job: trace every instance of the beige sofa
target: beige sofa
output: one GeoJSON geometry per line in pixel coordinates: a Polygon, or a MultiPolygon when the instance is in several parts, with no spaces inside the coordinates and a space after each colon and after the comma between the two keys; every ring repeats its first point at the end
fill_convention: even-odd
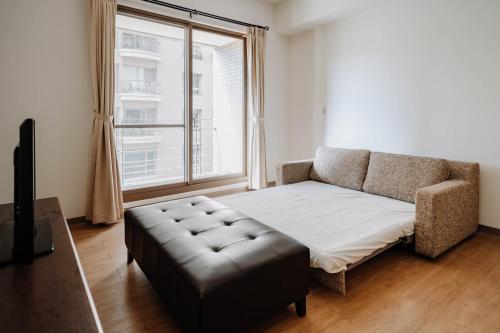
{"type": "MultiPolygon", "coordinates": [[[[478,227],[479,203],[479,164],[424,157],[411,156],[361,150],[319,147],[314,160],[296,161],[283,163],[277,166],[277,186],[313,180],[359,191],[391,198],[415,204],[415,223],[414,236],[415,252],[434,258],[474,233],[478,227]]],[[[315,268],[313,275],[327,285],[345,294],[345,272],[330,274],[315,268]]]]}

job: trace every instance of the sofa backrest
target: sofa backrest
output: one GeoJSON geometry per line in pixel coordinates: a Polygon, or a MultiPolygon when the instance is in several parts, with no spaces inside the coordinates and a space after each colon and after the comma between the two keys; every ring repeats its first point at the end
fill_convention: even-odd
{"type": "Polygon", "coordinates": [[[367,174],[363,186],[364,192],[385,196],[412,203],[415,203],[415,194],[421,188],[439,183],[449,179],[449,164],[447,160],[435,158],[411,156],[378,152],[371,152],[367,174]]]}
{"type": "Polygon", "coordinates": [[[316,154],[309,176],[311,179],[338,186],[361,191],[366,174],[370,155],[370,150],[350,149],[346,149],[326,147],[318,147],[316,154]]]}
{"type": "Polygon", "coordinates": [[[468,181],[476,185],[479,185],[480,166],[479,163],[467,162],[447,160],[450,174],[450,179],[460,179],[468,181]]]}

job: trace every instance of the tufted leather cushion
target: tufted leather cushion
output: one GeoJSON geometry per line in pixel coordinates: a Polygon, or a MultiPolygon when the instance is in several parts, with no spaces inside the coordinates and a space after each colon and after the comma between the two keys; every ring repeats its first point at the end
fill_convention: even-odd
{"type": "Polygon", "coordinates": [[[256,316],[281,306],[294,302],[307,294],[309,278],[309,250],[298,242],[279,232],[204,196],[189,198],[129,209],[125,214],[125,240],[127,248],[153,285],[157,288],[188,331],[234,331],[239,327],[254,320],[256,316]]]}
{"type": "Polygon", "coordinates": [[[333,148],[329,147],[318,147],[310,174],[311,179],[330,184],[360,191],[363,185],[367,170],[370,154],[370,150],[333,148]]]}
{"type": "Polygon", "coordinates": [[[424,187],[434,185],[449,179],[449,173],[448,162],[443,159],[395,154],[376,152],[372,152],[371,155],[366,179],[363,186],[363,190],[368,193],[377,194],[412,203],[415,203],[415,195],[418,190],[424,187]]]}

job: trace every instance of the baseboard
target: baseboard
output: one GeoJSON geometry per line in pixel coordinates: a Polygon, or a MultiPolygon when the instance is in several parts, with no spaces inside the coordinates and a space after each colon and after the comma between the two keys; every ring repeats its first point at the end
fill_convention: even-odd
{"type": "MultiPolygon", "coordinates": [[[[211,193],[216,196],[219,195],[227,195],[231,194],[230,190],[238,188],[240,184],[236,184],[237,186],[228,186],[210,189],[206,190],[201,193],[203,191],[197,191],[198,193],[190,192],[186,192],[181,195],[168,197],[156,198],[147,200],[152,203],[160,201],[171,200],[195,195],[200,194],[207,194],[211,193]],[[226,189],[226,191],[223,190],[226,189]]],[[[68,225],[73,225],[85,223],[90,223],[90,221],[85,219],[85,215],[73,218],[67,219],[68,225]]],[[[148,204],[144,203],[136,204],[139,202],[133,202],[124,204],[125,208],[130,208],[141,205],[148,204]]],[[[268,181],[268,187],[276,187],[276,182],[274,181],[268,181]]]]}
{"type": "Polygon", "coordinates": [[[73,225],[85,223],[89,223],[91,222],[87,220],[86,221],[85,216],[82,216],[78,217],[67,219],[67,224],[69,225],[73,225]]]}
{"type": "Polygon", "coordinates": [[[495,235],[500,236],[500,229],[494,227],[482,225],[479,225],[479,231],[495,235]]]}

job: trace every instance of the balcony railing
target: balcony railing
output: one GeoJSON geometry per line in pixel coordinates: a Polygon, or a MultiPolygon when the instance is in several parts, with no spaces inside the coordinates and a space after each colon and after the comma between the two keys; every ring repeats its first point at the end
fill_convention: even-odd
{"type": "Polygon", "coordinates": [[[122,40],[121,47],[125,49],[130,49],[150,52],[155,53],[159,53],[159,46],[160,42],[156,38],[148,37],[143,36],[129,33],[122,33],[122,40]]]}
{"type": "Polygon", "coordinates": [[[120,92],[125,93],[135,93],[153,95],[159,95],[160,86],[158,82],[151,81],[129,80],[122,80],[121,83],[120,92]]]}
{"type": "Polygon", "coordinates": [[[121,131],[121,135],[124,137],[143,137],[158,136],[159,134],[157,129],[151,128],[122,128],[121,131]]]}

